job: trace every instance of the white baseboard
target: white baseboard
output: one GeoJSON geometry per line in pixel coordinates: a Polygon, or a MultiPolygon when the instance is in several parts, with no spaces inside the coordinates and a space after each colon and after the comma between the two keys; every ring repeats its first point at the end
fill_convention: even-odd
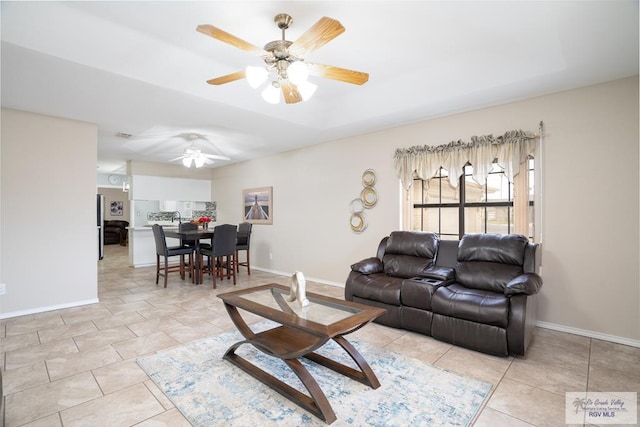
{"type": "MultiPolygon", "coordinates": [[[[260,267],[251,266],[251,269],[288,277],[290,277],[294,272],[284,272],[276,270],[268,269],[260,267]]],[[[327,280],[311,277],[306,277],[305,275],[306,280],[338,287],[344,288],[344,283],[328,281],[327,280]]],[[[152,266],[156,266],[155,262],[149,264],[145,263],[139,264],[134,265],[134,268],[148,267],[152,266]]],[[[179,263],[171,263],[168,265],[176,265],[179,263]]]]}
{"type": "MultiPolygon", "coordinates": [[[[535,325],[539,327],[573,334],[602,340],[640,348],[640,340],[635,340],[623,337],[586,330],[547,322],[538,321],[535,325]]],[[[311,277],[307,277],[307,280],[315,282],[344,288],[344,283],[334,282],[311,277]]],[[[279,275],[287,276],[291,276],[292,273],[285,272],[257,267],[251,267],[253,269],[279,275]]]]}
{"type": "Polygon", "coordinates": [[[40,307],[32,309],[16,311],[15,312],[1,313],[0,315],[0,319],[4,319],[22,316],[26,315],[35,314],[51,311],[81,306],[98,303],[100,301],[96,298],[97,299],[93,299],[87,300],[50,306],[40,307]]]}
{"type": "MultiPolygon", "coordinates": [[[[329,281],[322,279],[311,277],[304,276],[306,280],[322,284],[344,288],[344,283],[329,281]]],[[[284,276],[289,277],[293,275],[293,272],[285,272],[258,267],[250,266],[254,270],[262,271],[270,273],[284,276]]]]}
{"type": "Polygon", "coordinates": [[[547,329],[554,330],[597,339],[640,348],[640,340],[636,340],[618,336],[607,334],[561,325],[541,321],[537,321],[536,326],[547,329]]]}
{"type": "MultiPolygon", "coordinates": [[[[154,267],[156,266],[156,262],[151,262],[153,263],[142,263],[133,265],[133,268],[152,267],[152,266],[154,267]]],[[[172,265],[172,263],[168,264],[171,265],[172,265]]]]}
{"type": "MultiPolygon", "coordinates": [[[[537,321],[536,326],[543,328],[602,340],[640,348],[640,340],[636,340],[628,338],[587,330],[547,322],[537,321]]],[[[5,313],[0,313],[0,319],[5,319],[27,315],[40,313],[62,309],[75,307],[98,303],[99,299],[93,299],[31,309],[5,313]]],[[[344,288],[344,283],[329,281],[312,277],[306,277],[308,281],[344,288]]],[[[262,271],[288,277],[294,273],[278,271],[259,267],[251,267],[255,270],[262,271]]],[[[135,267],[141,267],[147,265],[139,265],[135,267]]]]}
{"type": "MultiPolygon", "coordinates": [[[[133,268],[152,267],[156,267],[156,261],[152,261],[152,262],[141,263],[135,264],[134,263],[133,268]]],[[[179,265],[179,261],[173,260],[168,263],[170,267],[171,266],[175,266],[179,265]]]]}

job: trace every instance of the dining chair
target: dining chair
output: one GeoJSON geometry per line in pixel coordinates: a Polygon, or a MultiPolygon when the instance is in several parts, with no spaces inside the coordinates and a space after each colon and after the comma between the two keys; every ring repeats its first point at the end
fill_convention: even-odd
{"type": "MultiPolygon", "coordinates": [[[[180,232],[188,231],[192,230],[193,231],[198,231],[198,224],[187,222],[179,224],[178,228],[180,232]]],[[[189,240],[181,239],[180,242],[181,246],[184,247],[192,248],[195,255],[196,245],[196,240],[189,240]]],[[[190,276],[193,282],[195,279],[193,273],[192,275],[190,269],[190,276]]],[[[185,266],[191,268],[192,261],[190,261],[187,266],[185,263],[185,266]]]]}
{"type": "Polygon", "coordinates": [[[224,224],[215,227],[213,236],[211,242],[211,248],[201,248],[199,256],[200,270],[200,283],[203,283],[204,271],[213,275],[213,288],[216,289],[216,276],[223,278],[226,269],[227,278],[233,277],[233,284],[236,285],[236,254],[237,226],[229,224],[224,224]],[[208,261],[205,267],[204,263],[204,256],[208,256],[208,261]]]}
{"type": "Polygon", "coordinates": [[[246,266],[247,268],[248,275],[250,275],[250,240],[252,228],[252,224],[245,222],[240,224],[239,224],[237,233],[236,252],[235,256],[236,258],[236,271],[239,272],[240,266],[246,266]],[[240,262],[239,260],[239,251],[246,251],[246,262],[240,262]]]}
{"type": "MultiPolygon", "coordinates": [[[[199,229],[199,225],[196,223],[187,222],[179,224],[179,231],[187,231],[191,230],[196,231],[199,229]]],[[[211,248],[210,243],[204,243],[201,241],[197,246],[195,240],[182,240],[181,242],[183,246],[190,246],[194,247],[198,246],[201,248],[211,248]]]]}
{"type": "Polygon", "coordinates": [[[193,260],[194,248],[182,246],[172,247],[167,247],[166,237],[162,226],[155,224],[152,226],[156,249],[156,258],[157,262],[156,269],[156,285],[158,284],[160,275],[164,276],[164,287],[167,288],[167,281],[168,273],[171,272],[179,271],[182,280],[185,280],[185,255],[189,255],[189,271],[192,276],[193,274],[193,260]],[[179,265],[168,265],[169,257],[180,256],[180,261],[179,265]],[[164,261],[161,267],[160,256],[164,257],[164,261]]]}
{"type": "MultiPolygon", "coordinates": [[[[180,232],[188,231],[192,230],[194,231],[198,229],[198,224],[187,222],[183,222],[185,223],[180,223],[178,227],[180,232]]],[[[195,240],[189,240],[181,239],[181,246],[184,246],[195,247],[195,240]]]]}

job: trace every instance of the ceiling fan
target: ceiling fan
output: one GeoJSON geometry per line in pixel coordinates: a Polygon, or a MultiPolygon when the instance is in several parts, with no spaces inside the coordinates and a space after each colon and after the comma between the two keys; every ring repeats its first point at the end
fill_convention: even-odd
{"type": "Polygon", "coordinates": [[[202,153],[201,150],[194,147],[189,147],[185,149],[184,154],[176,158],[170,160],[170,162],[180,160],[182,160],[183,166],[190,167],[194,164],[196,168],[200,168],[206,164],[214,164],[214,159],[221,160],[231,160],[229,157],[211,154],[202,153]]]}
{"type": "Polygon", "coordinates": [[[219,160],[230,161],[230,157],[225,156],[223,152],[217,147],[212,140],[213,136],[201,130],[196,131],[192,130],[187,131],[160,129],[154,128],[134,137],[129,134],[120,133],[116,136],[127,139],[132,138],[124,145],[128,148],[137,152],[149,154],[154,154],[158,156],[170,158],[175,156],[179,149],[183,150],[183,154],[170,160],[164,160],[170,162],[181,160],[186,167],[190,167],[194,165],[198,168],[208,164],[214,163],[214,160],[219,160]],[[213,151],[220,154],[209,154],[201,149],[209,152],[213,151]],[[163,152],[170,150],[170,153],[163,152]]]}
{"type": "Polygon", "coordinates": [[[366,73],[327,65],[305,62],[305,56],[321,47],[345,31],[345,29],[339,21],[326,17],[320,19],[294,42],[285,39],[285,31],[294,22],[291,16],[283,13],[275,16],[274,21],[282,31],[282,39],[269,42],[262,49],[212,25],[205,24],[197,26],[197,31],[262,58],[265,64],[264,68],[248,66],[246,70],[236,72],[206,81],[215,86],[246,78],[251,87],[258,88],[263,82],[270,81],[262,93],[263,98],[269,103],[279,103],[281,91],[286,103],[291,104],[306,100],[312,96],[317,86],[307,81],[309,75],[317,76],[354,84],[361,85],[368,81],[369,75],[366,73]]]}

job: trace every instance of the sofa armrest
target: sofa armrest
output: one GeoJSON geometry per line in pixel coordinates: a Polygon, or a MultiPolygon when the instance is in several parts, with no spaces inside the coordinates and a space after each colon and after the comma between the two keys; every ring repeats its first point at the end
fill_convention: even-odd
{"type": "Polygon", "coordinates": [[[351,270],[365,275],[384,272],[384,268],[382,262],[376,257],[372,257],[363,260],[351,265],[351,270]]]}
{"type": "Polygon", "coordinates": [[[504,290],[504,294],[508,296],[520,294],[533,295],[537,293],[542,286],[543,282],[541,277],[534,273],[525,273],[518,276],[507,283],[504,290]]]}
{"type": "Polygon", "coordinates": [[[449,282],[455,280],[455,269],[448,267],[439,267],[433,266],[424,270],[421,276],[426,277],[431,279],[435,279],[439,280],[443,282],[449,282]]]}

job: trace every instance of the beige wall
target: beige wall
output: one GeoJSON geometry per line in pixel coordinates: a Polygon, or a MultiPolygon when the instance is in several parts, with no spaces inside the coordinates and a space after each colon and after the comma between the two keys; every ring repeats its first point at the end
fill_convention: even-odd
{"type": "MultiPolygon", "coordinates": [[[[342,286],[352,262],[374,255],[380,238],[399,228],[401,191],[391,160],[395,148],[421,144],[436,145],[481,134],[499,134],[510,129],[536,130],[539,120],[545,121],[544,185],[542,191],[543,223],[543,278],[539,318],[543,325],[621,338],[637,343],[640,339],[639,205],[640,195],[638,124],[638,81],[636,77],[423,122],[333,142],[200,173],[213,175],[212,198],[218,205],[218,222],[242,222],[242,188],[273,186],[274,225],[255,225],[252,242],[252,265],[261,268],[290,274],[298,269],[310,277],[342,286]],[[378,205],[367,212],[369,227],[360,235],[349,231],[349,203],[362,191],[361,175],[367,167],[377,170],[378,205]]],[[[0,315],[57,306],[72,305],[97,298],[95,249],[96,133],[95,125],[3,109],[2,118],[0,197],[0,282],[7,284],[7,295],[0,297],[0,315]],[[50,217],[42,218],[42,206],[70,227],[46,227],[50,217]],[[28,168],[21,161],[28,157],[28,168]]],[[[158,175],[187,173],[182,169],[155,171],[160,166],[139,164],[127,173],[158,175]]]]}
{"type": "Polygon", "coordinates": [[[7,294],[0,297],[0,318],[61,307],[97,302],[97,254],[96,193],[97,130],[96,125],[2,108],[1,151],[1,204],[0,228],[1,262],[0,281],[7,285],[7,294]]]}
{"type": "Polygon", "coordinates": [[[112,188],[98,187],[97,192],[105,196],[104,212],[104,216],[105,220],[119,220],[130,221],[130,203],[128,199],[128,193],[123,192],[121,188],[112,188]],[[119,201],[123,202],[123,215],[119,216],[111,215],[110,210],[110,203],[113,201],[119,201]]]}
{"type": "Polygon", "coordinates": [[[252,264],[260,268],[287,273],[300,270],[308,277],[343,285],[351,263],[374,254],[380,238],[399,228],[401,191],[392,160],[395,148],[426,144],[437,145],[460,139],[468,140],[472,135],[499,134],[512,129],[536,131],[541,120],[545,123],[546,132],[544,158],[544,183],[541,193],[543,236],[542,254],[544,285],[541,293],[539,318],[542,325],[606,337],[610,336],[640,344],[639,205],[638,76],[631,78],[422,122],[393,129],[332,142],[271,157],[215,169],[213,173],[213,198],[218,204],[218,222],[241,223],[242,188],[273,186],[273,225],[256,225],[252,237],[252,264]],[[367,211],[369,226],[360,236],[349,229],[349,202],[358,196],[361,189],[361,174],[367,167],[377,170],[378,205],[367,211]]]}

